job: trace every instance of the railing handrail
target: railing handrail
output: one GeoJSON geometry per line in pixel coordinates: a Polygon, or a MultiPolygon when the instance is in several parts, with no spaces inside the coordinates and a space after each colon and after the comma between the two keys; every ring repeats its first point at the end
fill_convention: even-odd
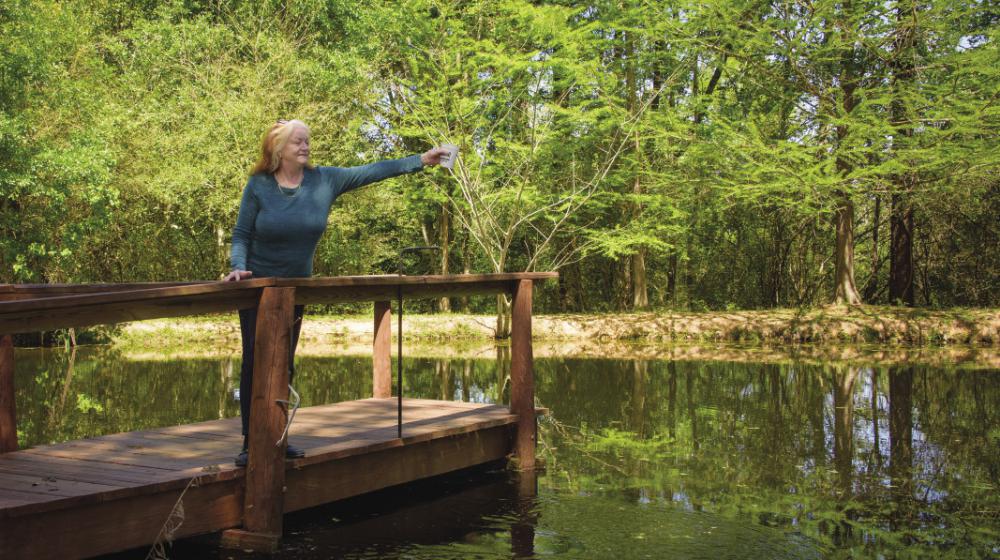
{"type": "Polygon", "coordinates": [[[263,278],[233,282],[213,281],[177,283],[48,285],[32,284],[28,285],[0,284],[0,333],[9,334],[61,328],[83,327],[101,324],[223,312],[255,306],[261,289],[271,287],[296,287],[296,303],[323,303],[390,300],[400,288],[407,297],[439,297],[445,295],[512,293],[517,282],[524,280],[540,280],[558,277],[556,272],[521,273],[405,276],[396,275],[320,277],[314,278],[263,278]]]}

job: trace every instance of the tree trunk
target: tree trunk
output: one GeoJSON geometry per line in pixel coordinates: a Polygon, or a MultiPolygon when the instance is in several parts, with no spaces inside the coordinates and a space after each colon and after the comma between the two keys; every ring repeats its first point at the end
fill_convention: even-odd
{"type": "Polygon", "coordinates": [[[580,284],[581,275],[579,263],[574,262],[561,268],[558,280],[559,292],[559,307],[561,312],[582,311],[582,300],[580,284]]]}
{"type": "Polygon", "coordinates": [[[841,304],[856,305],[861,304],[861,299],[855,284],[854,265],[854,206],[848,195],[842,194],[841,202],[835,212],[836,243],[835,252],[835,303],[841,304]]]}
{"type": "Polygon", "coordinates": [[[667,296],[671,304],[672,305],[676,305],[676,292],[678,268],[678,255],[676,249],[671,251],[668,261],[667,282],[667,296]]]}
{"type": "MultiPolygon", "coordinates": [[[[440,247],[440,262],[441,274],[445,275],[449,274],[450,240],[450,213],[449,202],[441,204],[440,211],[438,233],[438,244],[440,247]]],[[[451,305],[449,297],[445,296],[439,299],[438,306],[440,312],[451,312],[451,305]]]]}
{"type": "MultiPolygon", "coordinates": [[[[862,300],[855,284],[854,263],[854,204],[846,185],[836,193],[835,228],[836,232],[835,253],[835,289],[834,299],[837,304],[859,305],[862,300]]],[[[854,44],[847,38],[852,36],[848,16],[852,10],[851,2],[845,1],[841,8],[843,12],[837,22],[840,40],[843,44],[841,51],[841,73],[839,77],[839,85],[843,94],[841,123],[836,126],[837,147],[842,147],[849,132],[845,117],[852,112],[857,103],[855,92],[857,85],[858,74],[854,57],[854,44]]],[[[854,165],[843,156],[837,156],[836,167],[841,180],[847,182],[854,165]]]]}
{"type": "Polygon", "coordinates": [[[645,262],[646,248],[641,248],[632,258],[633,307],[635,309],[648,309],[649,305],[647,281],[647,270],[645,262]]]}
{"type": "MultiPolygon", "coordinates": [[[[912,172],[902,172],[893,177],[894,189],[890,205],[890,249],[889,298],[891,304],[914,305],[914,272],[912,248],[913,238],[913,209],[910,199],[915,179],[912,172]]],[[[912,18],[915,7],[911,2],[898,2],[897,7],[897,31],[894,42],[894,56],[892,60],[893,75],[892,79],[893,99],[891,105],[891,116],[896,132],[893,141],[894,156],[899,158],[898,149],[900,144],[905,145],[914,134],[910,122],[910,114],[903,90],[914,78],[914,34],[912,18]]]]}
{"type": "MultiPolygon", "coordinates": [[[[639,246],[631,259],[632,270],[631,279],[632,305],[634,309],[644,309],[649,308],[646,263],[645,258],[647,250],[645,246],[639,246]]],[[[634,118],[638,115],[640,102],[638,95],[637,62],[637,51],[636,42],[630,38],[627,45],[628,56],[625,81],[629,114],[634,118]]],[[[633,135],[633,147],[635,154],[633,185],[632,192],[636,197],[632,204],[631,212],[634,220],[638,220],[642,213],[642,206],[638,198],[644,193],[641,179],[642,159],[642,146],[638,126],[633,135]]]]}
{"type": "Polygon", "coordinates": [[[631,257],[625,257],[614,261],[614,268],[616,280],[613,284],[614,292],[614,306],[617,311],[626,311],[629,307],[629,302],[631,294],[631,257]]]}
{"type": "Polygon", "coordinates": [[[879,245],[879,229],[881,205],[881,197],[875,195],[874,204],[872,225],[871,273],[864,289],[864,300],[870,302],[874,301],[878,292],[878,279],[880,270],[879,245]]]}
{"type": "Polygon", "coordinates": [[[497,306],[497,315],[495,335],[495,339],[506,339],[510,337],[511,329],[511,304],[505,294],[497,294],[496,298],[497,306]]]}
{"type": "MultiPolygon", "coordinates": [[[[462,246],[462,265],[464,274],[469,274],[471,271],[471,264],[472,260],[468,235],[469,234],[463,235],[462,246]]],[[[469,308],[469,300],[468,296],[464,295],[460,299],[460,303],[463,311],[468,312],[469,308]]]]}
{"type": "Polygon", "coordinates": [[[890,224],[890,260],[889,283],[889,299],[891,304],[914,305],[914,271],[912,254],[913,210],[912,206],[909,202],[909,197],[904,194],[893,194],[891,203],[890,224]]]}

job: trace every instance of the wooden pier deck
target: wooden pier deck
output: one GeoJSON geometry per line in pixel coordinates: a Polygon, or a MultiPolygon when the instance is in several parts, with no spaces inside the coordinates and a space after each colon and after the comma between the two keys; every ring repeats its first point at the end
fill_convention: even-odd
{"type": "Polygon", "coordinates": [[[475,275],[402,276],[396,275],[295,279],[269,278],[231,282],[76,285],[0,285],[0,559],[81,558],[153,544],[181,497],[184,515],[174,518],[174,538],[223,530],[222,545],[267,552],[275,549],[282,535],[283,514],[514,455],[517,468],[530,473],[535,464],[536,414],[531,343],[532,284],[558,276],[554,272],[475,275]],[[119,434],[19,450],[14,379],[15,355],[11,334],[49,329],[74,328],[113,322],[233,311],[257,308],[249,440],[250,461],[245,469],[231,463],[243,443],[239,418],[119,434]],[[498,294],[510,295],[510,406],[404,399],[402,424],[397,415],[402,382],[398,377],[394,399],[390,360],[391,299],[498,294]],[[372,398],[299,410],[289,437],[307,452],[304,458],[286,461],[284,442],[278,444],[286,424],[294,305],[370,301],[374,304],[372,398]]]}
{"type": "MultiPolygon", "coordinates": [[[[233,460],[242,443],[239,417],[172,427],[123,433],[0,454],[0,540],[5,559],[83,557],[148,545],[154,541],[183,491],[184,519],[174,536],[179,537],[220,531],[241,526],[243,515],[242,487],[246,469],[234,467],[233,460]]],[[[306,451],[306,458],[285,461],[285,513],[504,458],[511,450],[516,418],[506,406],[414,399],[404,399],[404,439],[396,438],[396,399],[367,399],[300,409],[292,425],[289,439],[306,451]]]]}

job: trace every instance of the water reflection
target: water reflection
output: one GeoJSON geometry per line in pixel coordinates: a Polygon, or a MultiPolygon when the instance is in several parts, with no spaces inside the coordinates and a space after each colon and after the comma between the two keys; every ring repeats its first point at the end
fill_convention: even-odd
{"type": "MultiPolygon", "coordinates": [[[[539,478],[479,473],[394,491],[294,517],[284,553],[298,557],[540,557],[581,558],[662,556],[666,550],[680,556],[745,557],[752,551],[764,557],[940,555],[987,557],[997,554],[1000,462],[1000,372],[906,366],[771,364],[654,360],[538,359],[535,365],[537,402],[552,412],[540,425],[540,453],[548,468],[539,478]]],[[[18,351],[17,381],[20,443],[28,445],[237,415],[239,406],[228,395],[238,384],[238,361],[230,359],[129,361],[106,349],[82,349],[77,352],[18,351]]],[[[407,359],[405,386],[408,396],[483,402],[505,402],[509,394],[509,352],[498,348],[496,359],[407,359]]],[[[301,357],[296,383],[306,405],[362,398],[371,395],[371,360],[349,357],[301,357]]]]}

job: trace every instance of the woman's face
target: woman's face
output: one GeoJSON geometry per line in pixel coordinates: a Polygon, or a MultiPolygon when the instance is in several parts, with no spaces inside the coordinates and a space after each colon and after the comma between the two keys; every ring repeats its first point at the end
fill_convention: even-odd
{"type": "Polygon", "coordinates": [[[281,152],[280,156],[282,165],[290,164],[300,167],[307,165],[309,161],[310,149],[309,132],[304,128],[300,126],[295,126],[287,142],[281,152]]]}

